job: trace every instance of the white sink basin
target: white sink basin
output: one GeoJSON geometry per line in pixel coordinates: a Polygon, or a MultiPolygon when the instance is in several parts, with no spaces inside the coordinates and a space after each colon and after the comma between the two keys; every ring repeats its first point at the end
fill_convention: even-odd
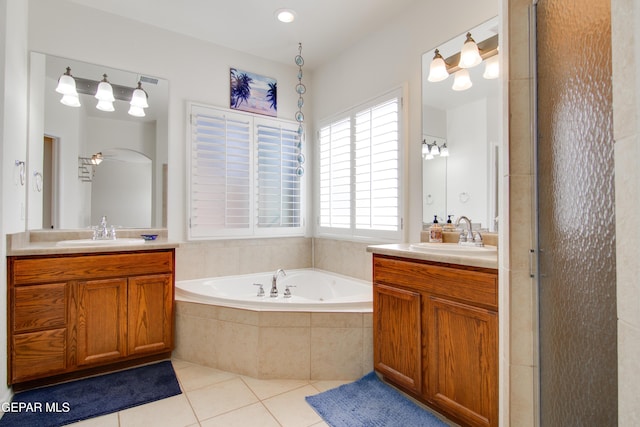
{"type": "Polygon", "coordinates": [[[439,243],[422,242],[410,244],[411,249],[427,252],[442,254],[465,256],[474,256],[497,255],[497,247],[493,246],[472,246],[460,245],[456,243],[439,243]]]}
{"type": "Polygon", "coordinates": [[[67,240],[59,241],[55,244],[58,246],[107,246],[130,245],[141,244],[145,243],[145,240],[141,238],[120,238],[115,240],[99,240],[87,239],[67,240]]]}

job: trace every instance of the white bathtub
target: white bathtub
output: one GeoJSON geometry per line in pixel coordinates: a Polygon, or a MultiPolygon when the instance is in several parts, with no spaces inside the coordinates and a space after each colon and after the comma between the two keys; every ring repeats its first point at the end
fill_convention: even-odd
{"type": "Polygon", "coordinates": [[[205,303],[219,306],[260,311],[330,312],[372,312],[372,286],[369,282],[317,269],[286,270],[286,275],[280,275],[277,281],[278,297],[270,297],[270,293],[274,272],[271,272],[180,281],[176,282],[176,299],[180,301],[205,303]],[[261,284],[264,290],[264,296],[258,296],[259,287],[255,284],[261,284]],[[284,296],[288,284],[292,295],[289,299],[284,296]]]}

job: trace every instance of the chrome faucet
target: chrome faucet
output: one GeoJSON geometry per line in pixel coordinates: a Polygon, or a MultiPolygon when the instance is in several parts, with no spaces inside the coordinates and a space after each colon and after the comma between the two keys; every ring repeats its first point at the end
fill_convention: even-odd
{"type": "Polygon", "coordinates": [[[93,235],[92,240],[116,240],[116,235],[115,226],[111,225],[110,229],[107,224],[107,220],[106,216],[102,216],[99,225],[93,228],[93,235]]]}
{"type": "Polygon", "coordinates": [[[277,280],[280,274],[281,274],[286,277],[286,272],[282,269],[278,269],[274,274],[272,280],[272,287],[270,291],[270,297],[278,297],[277,280]]]}
{"type": "Polygon", "coordinates": [[[455,226],[458,227],[461,221],[465,221],[467,224],[467,229],[466,233],[462,231],[459,237],[459,244],[465,244],[477,246],[484,246],[482,236],[479,231],[474,232],[472,229],[472,222],[468,217],[464,216],[460,216],[456,221],[455,226]]]}

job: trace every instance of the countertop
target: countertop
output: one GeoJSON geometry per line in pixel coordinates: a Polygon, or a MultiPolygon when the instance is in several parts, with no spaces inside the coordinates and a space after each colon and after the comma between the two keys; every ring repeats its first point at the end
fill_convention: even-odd
{"type": "MultiPolygon", "coordinates": [[[[439,253],[437,249],[429,250],[418,249],[412,248],[411,243],[374,245],[367,247],[367,251],[376,254],[392,256],[404,258],[430,261],[469,266],[496,269],[498,268],[497,252],[489,254],[472,254],[474,255],[461,254],[439,253]]],[[[454,243],[442,243],[442,245],[450,245],[454,243]]]]}
{"type": "Polygon", "coordinates": [[[89,245],[58,246],[58,241],[67,240],[90,239],[92,234],[91,230],[46,230],[28,231],[7,236],[7,256],[55,255],[60,254],[96,253],[149,250],[170,249],[178,247],[180,242],[168,240],[166,229],[122,229],[117,231],[117,236],[122,239],[137,238],[142,234],[158,234],[157,239],[133,244],[129,243],[117,244],[117,238],[114,243],[106,245],[89,245]]]}

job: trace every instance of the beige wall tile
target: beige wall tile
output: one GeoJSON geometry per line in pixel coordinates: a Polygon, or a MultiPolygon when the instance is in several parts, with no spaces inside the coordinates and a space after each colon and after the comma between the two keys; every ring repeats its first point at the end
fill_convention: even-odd
{"type": "Polygon", "coordinates": [[[534,172],[534,145],[532,142],[532,131],[531,124],[533,115],[530,95],[532,88],[532,81],[529,78],[509,81],[510,102],[509,109],[509,138],[510,144],[508,153],[509,157],[509,173],[512,175],[532,175],[534,172]]]}
{"type": "Polygon", "coordinates": [[[372,255],[366,251],[368,244],[348,241],[319,238],[314,238],[314,267],[317,268],[369,281],[372,279],[372,255]]]}
{"type": "Polygon", "coordinates": [[[264,327],[260,329],[258,362],[259,378],[290,379],[310,379],[310,357],[309,353],[310,339],[310,330],[308,327],[302,328],[290,328],[286,327],[278,328],[264,327]]]}
{"type": "Polygon", "coordinates": [[[258,326],[260,323],[260,312],[256,311],[249,310],[224,307],[220,306],[218,309],[218,316],[219,320],[228,322],[232,322],[247,325],[258,326]]]}
{"type": "Polygon", "coordinates": [[[533,359],[534,351],[534,321],[533,316],[536,310],[534,306],[534,297],[536,286],[535,280],[529,277],[528,273],[520,272],[511,272],[510,305],[511,320],[509,333],[510,359],[511,364],[518,365],[531,366],[535,364],[533,359]]]}
{"type": "Polygon", "coordinates": [[[264,327],[309,327],[311,323],[311,313],[305,312],[261,312],[259,315],[259,326],[264,327]]]}
{"type": "Polygon", "coordinates": [[[640,382],[640,345],[640,328],[627,324],[624,322],[619,322],[618,327],[618,341],[619,363],[618,367],[619,401],[619,412],[618,426],[636,426],[640,425],[640,394],[638,390],[640,382]]]}
{"type": "Polygon", "coordinates": [[[311,326],[316,327],[350,328],[363,328],[363,313],[311,313],[311,326]]]}
{"type": "Polygon", "coordinates": [[[522,366],[512,365],[510,371],[510,420],[502,420],[503,425],[520,426],[534,426],[534,397],[535,393],[533,388],[534,376],[534,368],[530,366],[522,366]]]}
{"type": "Polygon", "coordinates": [[[363,375],[362,359],[363,339],[363,333],[362,328],[312,328],[311,333],[311,380],[336,379],[357,379],[363,375]]]}
{"type": "Polygon", "coordinates": [[[197,317],[182,315],[175,316],[175,348],[173,352],[173,356],[180,359],[212,367],[216,367],[218,363],[217,361],[218,339],[217,333],[218,321],[214,319],[208,319],[197,317]]]}
{"type": "Polygon", "coordinates": [[[530,265],[530,250],[533,246],[532,226],[534,218],[532,217],[533,207],[533,176],[518,176],[509,177],[511,192],[509,204],[509,221],[510,233],[509,237],[510,263],[511,270],[529,271],[530,265]]]}
{"type": "Polygon", "coordinates": [[[218,360],[218,364],[217,368],[220,369],[251,376],[258,376],[258,359],[259,349],[258,345],[259,329],[257,326],[246,325],[237,323],[220,321],[218,324],[218,332],[216,341],[218,360]]]}

